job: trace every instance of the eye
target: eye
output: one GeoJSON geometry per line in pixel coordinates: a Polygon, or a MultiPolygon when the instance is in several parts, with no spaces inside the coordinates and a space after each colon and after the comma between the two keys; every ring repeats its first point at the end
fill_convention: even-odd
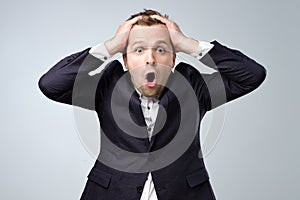
{"type": "Polygon", "coordinates": [[[137,47],[139,48],[136,48],[135,52],[139,54],[143,52],[143,49],[141,47],[137,47]]]}
{"type": "Polygon", "coordinates": [[[161,53],[165,52],[165,49],[161,47],[158,47],[157,50],[157,52],[161,53]]]}

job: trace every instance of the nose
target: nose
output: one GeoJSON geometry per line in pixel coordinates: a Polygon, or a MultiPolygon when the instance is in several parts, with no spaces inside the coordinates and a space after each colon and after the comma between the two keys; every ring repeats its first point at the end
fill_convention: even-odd
{"type": "Polygon", "coordinates": [[[147,52],[146,59],[146,65],[155,66],[156,64],[155,53],[152,48],[149,48],[147,52]]]}

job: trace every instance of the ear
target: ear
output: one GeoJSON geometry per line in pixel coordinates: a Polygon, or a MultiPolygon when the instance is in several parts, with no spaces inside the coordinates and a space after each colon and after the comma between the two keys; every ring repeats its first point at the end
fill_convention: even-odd
{"type": "Polygon", "coordinates": [[[176,54],[175,52],[173,55],[173,67],[172,68],[175,66],[176,54]]]}
{"type": "Polygon", "coordinates": [[[126,53],[123,53],[122,57],[123,57],[124,64],[126,69],[128,70],[127,57],[126,53]]]}

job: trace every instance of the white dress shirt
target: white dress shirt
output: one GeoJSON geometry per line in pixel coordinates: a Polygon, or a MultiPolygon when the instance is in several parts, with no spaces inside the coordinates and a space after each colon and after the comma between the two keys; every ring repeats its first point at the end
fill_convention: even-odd
{"type": "MultiPolygon", "coordinates": [[[[139,93],[141,102],[141,106],[145,120],[147,127],[148,134],[149,138],[149,142],[151,139],[153,130],[157,116],[159,107],[159,100],[158,100],[154,98],[150,98],[143,95],[137,90],[135,90],[139,93]]],[[[141,200],[157,200],[157,196],[156,193],[152,179],[151,173],[149,173],[146,181],[144,185],[143,194],[142,192],[141,200]]]]}
{"type": "MultiPolygon", "coordinates": [[[[159,107],[159,100],[158,100],[154,98],[150,98],[143,95],[136,89],[136,90],[140,97],[141,103],[141,105],[147,128],[149,138],[149,142],[151,139],[153,130],[157,116],[159,107]]],[[[154,187],[154,183],[152,179],[151,173],[149,173],[143,189],[142,195],[140,200],[158,200],[156,192],[154,187]]],[[[103,61],[105,61],[111,56],[103,43],[101,43],[91,48],[89,52],[91,54],[95,57],[103,61]]],[[[213,47],[213,44],[207,42],[201,41],[200,41],[197,49],[194,53],[190,54],[192,56],[199,60],[200,59],[213,47]]]]}

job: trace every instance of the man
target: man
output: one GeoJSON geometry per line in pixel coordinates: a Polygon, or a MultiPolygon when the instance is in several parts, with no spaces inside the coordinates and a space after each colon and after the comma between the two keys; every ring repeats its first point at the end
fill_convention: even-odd
{"type": "Polygon", "coordinates": [[[156,11],[150,10],[145,11],[132,16],[120,26],[114,37],[106,42],[67,57],[55,65],[40,79],[39,84],[41,90],[46,96],[55,101],[74,105],[96,111],[101,125],[101,148],[99,156],[94,166],[88,176],[88,180],[81,199],[92,200],[109,199],[140,200],[199,199],[206,200],[215,199],[201,153],[199,135],[200,123],[206,112],[218,106],[235,99],[256,89],[265,80],[266,72],[263,67],[237,50],[230,49],[215,41],[211,43],[195,40],[184,35],[176,24],[156,11]],[[207,66],[220,71],[210,74],[201,74],[191,66],[185,63],[180,63],[174,68],[177,51],[191,55],[207,66]],[[97,71],[99,66],[110,57],[119,52],[123,54],[124,66],[129,71],[124,71],[122,65],[116,60],[109,63],[101,72],[97,71]]]}

